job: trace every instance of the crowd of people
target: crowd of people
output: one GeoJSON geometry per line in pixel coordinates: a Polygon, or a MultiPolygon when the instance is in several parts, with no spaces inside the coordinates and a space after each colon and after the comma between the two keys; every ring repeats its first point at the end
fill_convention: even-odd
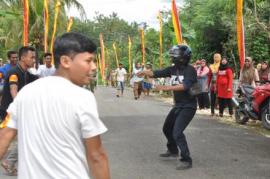
{"type": "Polygon", "coordinates": [[[246,57],[244,65],[239,74],[236,74],[233,69],[229,64],[228,59],[224,56],[223,58],[220,53],[216,53],[213,57],[214,63],[208,66],[205,59],[197,60],[194,66],[197,71],[197,76],[202,92],[197,97],[199,109],[207,109],[211,108],[211,115],[214,116],[215,114],[215,108],[219,108],[219,116],[222,117],[224,112],[225,107],[228,107],[230,116],[233,116],[233,111],[232,98],[235,94],[238,87],[242,85],[249,85],[255,88],[258,85],[264,84],[270,80],[270,75],[269,62],[265,61],[258,63],[257,68],[254,67],[254,62],[251,57],[246,57]],[[234,79],[239,79],[235,81],[239,82],[234,84],[234,79]],[[239,76],[239,78],[236,77],[239,76]]]}
{"type": "MultiPolygon", "coordinates": [[[[45,53],[43,56],[43,64],[39,64],[38,68],[35,68],[36,56],[36,52],[35,48],[29,46],[25,46],[20,48],[18,52],[16,51],[8,51],[7,53],[8,63],[7,63],[0,67],[1,86],[0,121],[2,121],[6,118],[9,118],[9,114],[7,112],[8,107],[13,101],[17,95],[20,90],[26,85],[34,81],[39,78],[50,76],[54,74],[55,70],[54,66],[52,64],[52,53],[45,53]]],[[[6,156],[1,165],[6,171],[8,175],[16,175],[17,171],[17,166],[18,151],[17,146],[15,141],[14,147],[12,147],[10,151],[6,156]]],[[[1,123],[1,128],[5,128],[6,124],[5,122],[1,123]]]]}
{"type": "MultiPolygon", "coordinates": [[[[75,178],[89,178],[90,172],[96,178],[110,178],[109,164],[107,156],[99,136],[108,130],[99,118],[94,94],[83,88],[97,77],[95,59],[96,45],[87,37],[78,33],[66,33],[56,39],[53,52],[54,60],[54,65],[52,65],[52,54],[46,52],[43,57],[43,64],[36,66],[36,49],[29,46],[21,47],[18,52],[10,50],[7,54],[9,63],[0,68],[1,83],[3,87],[0,109],[1,124],[0,153],[0,160],[4,157],[11,143],[16,137],[18,132],[18,148],[16,143],[5,157],[1,164],[8,174],[17,175],[16,164],[19,156],[19,166],[19,178],[50,178],[54,177],[75,178]]],[[[232,97],[235,93],[233,79],[238,76],[230,66],[227,58],[218,53],[213,55],[213,63],[208,66],[206,59],[197,60],[192,66],[190,62],[192,53],[190,47],[186,45],[175,45],[170,49],[169,54],[172,64],[162,69],[153,71],[151,63],[142,64],[137,61],[133,65],[132,73],[129,77],[123,64],[119,62],[119,67],[111,71],[108,79],[112,79],[110,84],[117,88],[116,95],[117,99],[124,96],[125,83],[129,79],[132,87],[135,101],[141,98],[142,91],[147,96],[154,85],[157,91],[170,91],[173,95],[174,103],[165,120],[163,127],[163,132],[167,140],[167,151],[160,154],[160,158],[178,158],[176,169],[183,170],[191,168],[193,162],[184,132],[195,115],[197,107],[202,110],[211,108],[211,115],[215,116],[215,108],[219,108],[219,116],[223,117],[224,109],[228,107],[230,115],[233,115],[232,97]],[[154,78],[170,79],[167,85],[162,85],[154,83],[154,78]],[[191,92],[197,83],[201,91],[196,95],[191,92]]],[[[247,84],[254,87],[270,80],[269,63],[265,60],[255,67],[251,57],[246,57],[244,65],[239,74],[239,85],[247,84]]]]}
{"type": "Polygon", "coordinates": [[[17,55],[7,55],[14,58],[14,67],[2,74],[4,78],[4,86],[0,110],[1,117],[0,142],[0,158],[2,166],[8,175],[17,175],[17,166],[15,165],[18,161],[18,179],[33,178],[79,178],[86,179],[90,178],[90,173],[95,178],[110,178],[108,161],[106,153],[103,148],[100,137],[107,129],[98,117],[97,105],[93,93],[83,87],[88,84],[93,77],[96,70],[95,57],[96,45],[87,37],[78,33],[66,33],[56,39],[53,48],[55,70],[51,62],[51,54],[44,53],[44,64],[35,69],[36,51],[33,47],[27,46],[21,47],[18,52],[11,53],[17,55]],[[7,152],[10,145],[15,139],[17,135],[18,144],[13,147],[7,152]]]}
{"type": "Polygon", "coordinates": [[[106,83],[106,84],[116,88],[117,89],[116,96],[117,97],[122,97],[124,94],[124,87],[128,85],[133,88],[133,91],[134,99],[137,100],[140,98],[142,93],[146,96],[150,96],[150,91],[152,88],[153,83],[153,79],[147,76],[142,77],[138,77],[137,74],[145,70],[147,71],[151,71],[152,69],[152,64],[148,61],[145,65],[137,61],[136,63],[133,63],[132,69],[132,73],[128,74],[126,69],[124,67],[123,63],[119,63],[119,67],[110,71],[107,76],[106,83]]]}
{"type": "MultiPolygon", "coordinates": [[[[213,62],[209,65],[205,59],[201,59],[196,61],[193,65],[197,73],[197,78],[201,91],[197,96],[198,108],[201,110],[210,109],[211,116],[215,116],[215,109],[219,110],[218,116],[223,117],[224,110],[227,106],[230,117],[233,115],[233,108],[232,99],[236,92],[236,89],[241,85],[248,85],[255,87],[269,81],[270,79],[270,73],[269,62],[266,60],[258,63],[255,68],[255,64],[251,57],[246,57],[244,65],[242,69],[237,74],[229,64],[229,62],[226,56],[222,57],[220,53],[215,53],[213,56],[213,62]]],[[[146,76],[142,77],[138,77],[136,74],[144,70],[152,70],[152,65],[148,62],[145,66],[139,62],[133,63],[132,73],[128,74],[123,65],[124,64],[120,64],[120,67],[110,71],[108,80],[110,81],[111,86],[116,87],[118,92],[116,96],[118,97],[123,96],[124,88],[128,84],[133,88],[134,98],[136,100],[140,98],[143,91],[145,96],[149,96],[151,90],[155,82],[153,79],[146,76]]]]}

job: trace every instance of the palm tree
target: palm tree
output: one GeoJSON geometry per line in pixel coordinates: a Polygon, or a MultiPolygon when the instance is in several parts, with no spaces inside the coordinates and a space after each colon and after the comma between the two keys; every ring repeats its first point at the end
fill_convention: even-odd
{"type": "MultiPolygon", "coordinates": [[[[2,57],[4,52],[5,54],[5,50],[11,49],[15,49],[22,44],[23,20],[23,0],[2,0],[0,3],[0,42],[1,46],[0,49],[0,54],[2,57]]],[[[43,49],[43,40],[44,32],[43,17],[43,13],[44,7],[43,0],[29,0],[29,15],[30,13],[29,22],[29,44],[34,45],[39,49],[43,49]]],[[[85,12],[83,6],[76,0],[60,0],[61,4],[60,12],[58,20],[58,33],[63,33],[66,28],[66,24],[68,19],[66,15],[66,9],[71,7],[75,7],[80,13],[82,17],[85,17],[85,12]]],[[[49,40],[51,33],[53,27],[54,11],[54,7],[57,0],[48,0],[50,22],[49,31],[49,40]]]]}

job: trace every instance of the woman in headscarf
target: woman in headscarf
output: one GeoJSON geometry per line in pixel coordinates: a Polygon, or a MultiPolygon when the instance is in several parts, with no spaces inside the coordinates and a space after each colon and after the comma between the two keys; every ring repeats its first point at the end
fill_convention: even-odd
{"type": "Polygon", "coordinates": [[[214,111],[216,104],[216,77],[220,64],[221,59],[221,55],[219,53],[215,53],[213,59],[214,57],[214,63],[210,65],[210,70],[208,79],[208,83],[210,91],[210,95],[211,111],[211,115],[213,116],[215,112],[214,111]]]}
{"type": "Polygon", "coordinates": [[[201,65],[197,70],[197,78],[198,82],[200,85],[202,92],[202,93],[197,96],[199,107],[199,109],[208,109],[210,105],[209,104],[208,87],[208,74],[210,70],[209,69],[206,63],[206,60],[204,59],[201,60],[201,65]]]}
{"type": "Polygon", "coordinates": [[[222,117],[223,117],[223,113],[226,106],[228,106],[230,116],[234,115],[233,114],[232,98],[233,94],[233,72],[231,68],[229,67],[227,59],[224,57],[223,57],[220,65],[219,70],[217,74],[217,79],[216,83],[217,87],[217,93],[219,104],[219,116],[222,117]]]}
{"type": "Polygon", "coordinates": [[[265,61],[260,64],[262,64],[261,68],[258,73],[259,73],[259,76],[260,82],[264,83],[270,80],[270,74],[269,65],[267,61],[265,61]]]}
{"type": "Polygon", "coordinates": [[[256,87],[256,82],[259,81],[259,77],[258,72],[256,68],[254,68],[252,58],[250,57],[246,57],[244,66],[243,67],[240,73],[239,81],[239,85],[251,85],[252,87],[256,87]]]}

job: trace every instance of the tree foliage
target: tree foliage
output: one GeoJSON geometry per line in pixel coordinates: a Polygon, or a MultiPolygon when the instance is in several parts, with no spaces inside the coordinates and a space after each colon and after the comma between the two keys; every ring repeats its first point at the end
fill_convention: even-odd
{"type": "MultiPolygon", "coordinates": [[[[193,60],[204,58],[211,64],[214,52],[218,52],[227,57],[236,69],[239,68],[236,36],[235,17],[236,15],[235,0],[185,0],[184,6],[179,8],[179,15],[181,23],[182,32],[184,40],[190,45],[193,51],[193,60]]],[[[84,33],[94,40],[96,44],[99,44],[99,34],[102,33],[106,50],[107,62],[108,68],[116,68],[114,49],[112,48],[114,42],[117,48],[117,54],[121,62],[128,66],[128,37],[130,36],[132,43],[131,57],[133,61],[141,61],[142,57],[141,48],[142,44],[140,38],[139,27],[144,29],[145,35],[145,42],[146,62],[151,62],[157,69],[159,65],[159,29],[148,28],[147,24],[130,23],[120,18],[116,13],[106,16],[97,12],[93,20],[82,18],[76,18],[71,31],[84,33]]],[[[269,60],[270,48],[270,0],[245,0],[244,5],[245,43],[246,51],[246,55],[254,58],[257,62],[263,60],[269,60]]],[[[18,48],[22,43],[22,0],[2,0],[0,4],[0,56],[4,57],[7,50],[18,48]]],[[[44,33],[43,26],[43,0],[30,0],[30,32],[29,36],[30,44],[34,45],[41,50],[43,49],[43,37],[44,33]]],[[[163,34],[163,58],[165,65],[171,64],[167,52],[172,45],[176,44],[170,10],[163,10],[162,14],[163,24],[162,30],[163,34]]],[[[83,18],[85,15],[84,10],[77,0],[62,0],[61,12],[59,17],[57,35],[65,33],[67,20],[65,7],[75,6],[81,13],[83,18]]],[[[49,6],[50,16],[50,24],[49,41],[52,32],[52,28],[55,0],[50,0],[49,6]]]]}

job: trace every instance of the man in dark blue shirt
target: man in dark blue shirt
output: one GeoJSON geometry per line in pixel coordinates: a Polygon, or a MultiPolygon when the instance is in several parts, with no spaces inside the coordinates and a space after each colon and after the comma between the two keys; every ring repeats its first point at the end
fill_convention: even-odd
{"type": "Polygon", "coordinates": [[[157,90],[169,91],[173,91],[173,95],[175,104],[167,116],[163,127],[163,131],[167,139],[167,152],[159,155],[163,158],[178,157],[179,153],[178,148],[181,152],[181,158],[176,168],[178,170],[188,169],[192,167],[192,161],[187,143],[186,138],[183,132],[190,122],[196,113],[197,105],[196,96],[191,95],[189,91],[193,84],[197,83],[197,75],[196,71],[193,66],[190,65],[189,62],[191,58],[191,50],[189,46],[183,45],[177,45],[170,48],[169,54],[172,60],[173,65],[161,70],[151,71],[144,71],[139,74],[140,77],[144,75],[155,78],[166,77],[170,77],[171,85],[167,86],[160,85],[156,85],[157,90]]]}

